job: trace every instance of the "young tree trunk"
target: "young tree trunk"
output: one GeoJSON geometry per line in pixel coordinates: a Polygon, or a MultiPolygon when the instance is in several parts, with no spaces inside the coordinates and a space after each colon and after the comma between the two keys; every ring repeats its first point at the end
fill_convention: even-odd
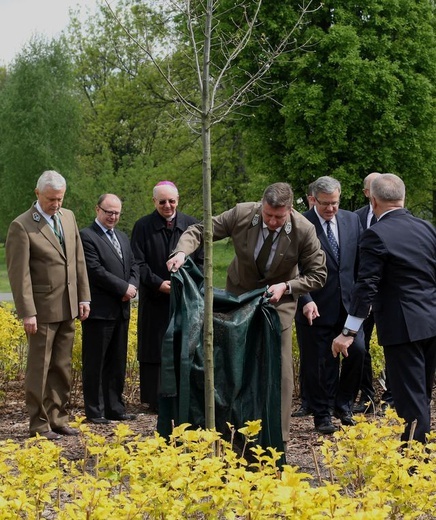
{"type": "Polygon", "coordinates": [[[215,429],[214,361],[213,342],[213,241],[212,214],[211,189],[211,120],[210,111],[211,107],[210,98],[210,57],[212,14],[212,0],[207,0],[205,26],[205,38],[202,79],[202,125],[201,129],[202,135],[203,160],[202,164],[203,186],[203,213],[204,235],[204,292],[205,296],[204,307],[204,338],[203,342],[204,356],[205,388],[205,425],[207,429],[215,429]]]}

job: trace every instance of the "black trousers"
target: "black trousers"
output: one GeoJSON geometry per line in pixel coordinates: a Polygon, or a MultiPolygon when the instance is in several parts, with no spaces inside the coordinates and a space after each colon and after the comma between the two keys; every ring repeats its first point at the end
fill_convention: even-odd
{"type": "Polygon", "coordinates": [[[401,439],[405,441],[409,439],[412,421],[417,420],[414,438],[422,443],[426,442],[426,434],[430,432],[430,405],[436,369],[436,337],[423,340],[396,345],[385,346],[384,350],[386,362],[386,367],[395,408],[399,416],[405,420],[407,425],[401,439]]]}
{"type": "Polygon", "coordinates": [[[125,379],[127,352],[128,330],[129,320],[120,318],[115,320],[88,319],[82,322],[82,377],[85,413],[88,418],[119,416],[125,413],[125,405],[123,399],[123,392],[125,379]]]}
{"type": "Polygon", "coordinates": [[[331,349],[333,339],[342,331],[342,325],[332,326],[310,326],[298,322],[297,329],[301,352],[301,360],[302,380],[304,387],[304,393],[309,407],[313,412],[316,426],[330,416],[331,401],[332,397],[331,393],[334,386],[333,377],[337,381],[333,407],[341,412],[352,412],[352,406],[360,387],[365,351],[363,331],[360,331],[349,350],[349,357],[340,359],[340,357],[334,358],[331,349]]]}

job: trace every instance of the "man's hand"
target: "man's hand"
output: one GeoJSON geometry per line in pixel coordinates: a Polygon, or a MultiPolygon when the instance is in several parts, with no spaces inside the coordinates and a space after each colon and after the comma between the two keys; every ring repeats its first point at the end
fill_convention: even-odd
{"type": "Polygon", "coordinates": [[[137,291],[136,287],[131,284],[129,284],[128,288],[125,294],[122,299],[122,301],[128,301],[132,299],[133,298],[135,298],[137,291]]]}
{"type": "Polygon", "coordinates": [[[88,318],[90,311],[90,304],[88,303],[79,303],[79,317],[80,321],[83,321],[88,318]]]}
{"type": "Polygon", "coordinates": [[[37,320],[36,316],[31,316],[29,317],[24,317],[23,320],[23,326],[26,334],[36,334],[37,330],[37,320]]]}
{"type": "Polygon", "coordinates": [[[333,340],[332,347],[332,352],[334,357],[336,358],[338,354],[342,353],[344,357],[348,357],[348,349],[354,341],[354,337],[349,336],[345,336],[341,333],[333,340]]]}
{"type": "Polygon", "coordinates": [[[159,288],[159,291],[168,294],[170,294],[171,287],[171,283],[170,280],[164,280],[159,288]]]}
{"type": "Polygon", "coordinates": [[[178,253],[171,257],[166,263],[169,272],[175,272],[184,264],[186,257],[185,253],[181,252],[178,252],[178,253]]]}
{"type": "Polygon", "coordinates": [[[282,282],[268,287],[267,291],[268,292],[264,295],[269,298],[269,302],[272,303],[277,303],[281,298],[287,289],[287,286],[285,282],[282,282]]]}
{"type": "Polygon", "coordinates": [[[303,314],[306,318],[307,319],[310,326],[313,324],[313,320],[320,316],[317,306],[315,302],[311,301],[304,305],[302,310],[303,314]]]}

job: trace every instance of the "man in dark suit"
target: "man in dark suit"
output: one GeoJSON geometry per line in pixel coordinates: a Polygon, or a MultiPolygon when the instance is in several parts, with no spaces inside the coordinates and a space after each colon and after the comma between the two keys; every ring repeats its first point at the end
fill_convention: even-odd
{"type": "Polygon", "coordinates": [[[89,227],[82,229],[80,233],[83,245],[92,298],[92,309],[88,320],[82,323],[82,377],[85,413],[88,420],[96,424],[103,424],[113,420],[130,420],[136,417],[131,414],[127,414],[123,400],[128,342],[128,331],[130,315],[130,300],[136,296],[139,279],[139,269],[135,261],[127,234],[115,229],[119,221],[122,207],[121,200],[114,194],[104,194],[99,197],[96,208],[96,219],[89,227]]]}
{"type": "Polygon", "coordinates": [[[344,329],[348,336],[338,335],[332,343],[333,354],[351,355],[352,334],[358,332],[372,305],[379,342],[384,349],[387,370],[396,411],[407,423],[402,439],[408,440],[413,420],[417,421],[414,438],[425,443],[426,434],[430,432],[430,405],[436,365],[436,231],[430,223],[414,217],[404,208],[405,188],[403,181],[394,174],[383,174],[371,182],[370,193],[371,203],[378,221],[364,232],[360,246],[360,267],[344,329]]]}
{"type": "MultiPolygon", "coordinates": [[[[177,187],[170,181],[161,181],[153,188],[153,202],[155,209],[152,213],[143,217],[136,222],[133,229],[131,241],[133,251],[140,269],[139,303],[138,318],[138,356],[140,371],[140,399],[142,403],[148,403],[150,412],[156,413],[158,409],[158,397],[160,384],[161,351],[162,341],[170,320],[170,275],[166,267],[166,261],[169,255],[176,245],[181,234],[192,224],[196,223],[197,219],[178,211],[179,195],[177,187]]],[[[191,258],[201,270],[203,266],[203,251],[201,247],[191,258]]]]}
{"type": "MultiPolygon", "coordinates": [[[[289,438],[294,381],[293,372],[291,324],[295,313],[295,303],[300,295],[322,286],[326,278],[325,256],[321,248],[313,226],[292,208],[293,202],[293,191],[287,183],[275,183],[265,189],[261,202],[240,203],[233,208],[213,218],[213,240],[219,240],[231,236],[236,255],[227,269],[226,291],[238,295],[267,286],[270,297],[269,301],[276,307],[282,325],[281,348],[282,375],[281,382],[281,420],[283,441],[287,442],[289,438]],[[265,255],[263,245],[270,240],[269,252],[265,255]]],[[[190,227],[180,238],[173,256],[167,262],[168,270],[176,270],[184,263],[186,256],[196,250],[202,242],[203,232],[203,224],[198,224],[190,227]]]]}
{"type": "Polygon", "coordinates": [[[331,408],[336,417],[345,425],[353,425],[352,406],[359,389],[364,357],[364,349],[363,332],[355,338],[355,347],[352,355],[343,362],[339,376],[339,360],[334,359],[331,352],[331,342],[341,329],[346,315],[357,270],[358,258],[358,245],[362,230],[359,217],[354,213],[339,209],[341,189],[340,182],[331,177],[325,176],[315,180],[312,186],[315,206],[303,215],[314,225],[322,247],[325,252],[328,276],[324,286],[299,298],[296,316],[297,337],[300,345],[303,393],[314,416],[315,429],[324,434],[333,433],[337,429],[331,419],[331,408]]]}
{"type": "Polygon", "coordinates": [[[30,436],[38,434],[52,440],[58,439],[60,435],[76,435],[78,431],[69,427],[67,407],[70,395],[72,350],[75,332],[75,317],[85,321],[89,313],[90,294],[82,245],[74,214],[66,209],[61,209],[66,187],[66,180],[56,171],[45,171],[38,180],[35,191],[37,200],[28,211],[17,217],[10,225],[6,241],[6,257],[8,274],[18,316],[23,319],[23,324],[28,340],[28,352],[25,385],[26,406],[30,417],[30,436]]]}
{"type": "MultiPolygon", "coordinates": [[[[372,311],[363,324],[363,328],[365,344],[365,356],[362,376],[360,390],[360,399],[355,405],[353,410],[357,413],[372,413],[375,411],[374,402],[375,392],[373,384],[373,375],[370,348],[370,342],[374,326],[374,319],[372,311]]],[[[362,228],[366,229],[376,222],[376,218],[373,212],[372,206],[369,199],[370,193],[370,185],[373,180],[381,174],[377,172],[372,172],[365,177],[364,182],[363,192],[369,203],[355,211],[361,220],[362,228]]]]}

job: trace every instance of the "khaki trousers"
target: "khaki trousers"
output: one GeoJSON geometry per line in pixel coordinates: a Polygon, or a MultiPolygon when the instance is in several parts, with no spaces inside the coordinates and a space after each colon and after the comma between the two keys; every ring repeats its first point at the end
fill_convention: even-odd
{"type": "Polygon", "coordinates": [[[70,397],[72,352],[75,330],[74,319],[55,323],[38,323],[38,330],[36,334],[28,336],[28,353],[25,380],[25,393],[26,405],[30,419],[29,429],[31,434],[46,432],[67,425],[68,421],[68,414],[66,410],[70,397]]]}

